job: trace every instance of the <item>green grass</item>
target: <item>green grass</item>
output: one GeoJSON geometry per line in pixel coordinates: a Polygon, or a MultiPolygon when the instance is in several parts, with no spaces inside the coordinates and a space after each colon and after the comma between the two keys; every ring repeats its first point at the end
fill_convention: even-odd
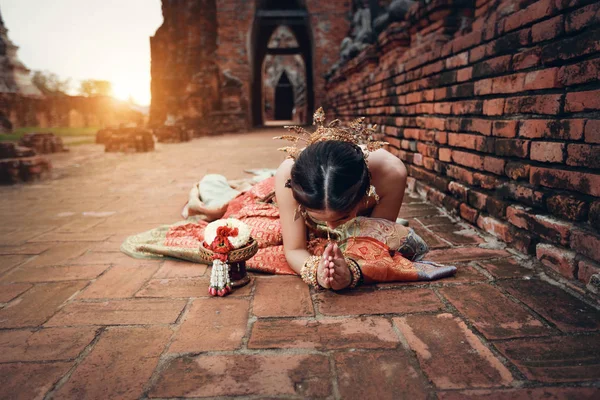
{"type": "MultiPolygon", "coordinates": [[[[70,128],[66,127],[52,128],[24,127],[13,130],[13,133],[7,134],[0,134],[0,142],[11,141],[17,141],[27,133],[40,132],[46,133],[50,132],[61,137],[70,137],[89,136],[90,140],[81,141],[81,143],[93,143],[92,139],[100,128],[96,127],[78,128],[70,128]]],[[[77,140],[76,144],[79,144],[77,140]]]]}

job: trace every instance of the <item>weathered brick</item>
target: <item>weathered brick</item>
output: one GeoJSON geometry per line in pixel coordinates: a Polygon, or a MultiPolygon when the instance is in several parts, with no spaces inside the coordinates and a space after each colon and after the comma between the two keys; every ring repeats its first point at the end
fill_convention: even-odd
{"type": "Polygon", "coordinates": [[[493,143],[489,141],[489,138],[477,135],[473,135],[464,133],[448,133],[448,144],[451,146],[465,148],[485,152],[489,152],[492,148],[493,143]]]}
{"type": "Polygon", "coordinates": [[[495,151],[496,155],[503,156],[510,156],[523,158],[527,158],[529,153],[530,140],[512,139],[496,139],[495,144],[495,151]]]}
{"type": "Polygon", "coordinates": [[[527,69],[533,67],[538,66],[541,58],[541,47],[536,47],[534,48],[528,49],[517,53],[513,55],[512,62],[512,68],[515,72],[523,69],[527,69]]]}
{"type": "Polygon", "coordinates": [[[486,49],[486,45],[481,45],[474,48],[469,51],[469,58],[470,62],[475,62],[485,57],[486,49]]]}
{"type": "MultiPolygon", "coordinates": [[[[204,275],[208,267],[207,265],[183,261],[181,260],[166,260],[163,264],[153,277],[153,278],[157,279],[180,278],[192,278],[204,275]]],[[[384,140],[389,141],[389,137],[384,140]]]]}
{"type": "Polygon", "coordinates": [[[445,64],[447,69],[453,69],[459,67],[464,66],[468,64],[468,52],[463,52],[461,53],[451,57],[447,58],[445,64]]]}
{"type": "Polygon", "coordinates": [[[514,138],[516,135],[518,125],[518,121],[514,120],[507,120],[505,121],[494,121],[493,124],[492,135],[495,136],[509,138],[514,138]]]}
{"type": "Polygon", "coordinates": [[[590,279],[593,274],[600,274],[600,265],[591,261],[587,260],[581,260],[578,264],[578,274],[577,278],[585,284],[589,283],[590,279]]]}
{"type": "Polygon", "coordinates": [[[462,119],[461,124],[462,129],[468,130],[488,136],[491,135],[492,129],[492,121],[484,119],[475,118],[471,119],[462,119]]]}
{"type": "Polygon", "coordinates": [[[542,63],[547,64],[552,63],[558,60],[569,60],[573,58],[582,56],[594,53],[600,50],[600,30],[585,30],[580,34],[575,36],[552,42],[542,47],[541,58],[542,63]]]}
{"type": "Polygon", "coordinates": [[[600,312],[558,287],[537,279],[532,279],[528,280],[507,280],[498,282],[499,285],[504,288],[512,295],[524,303],[547,320],[551,322],[559,329],[563,332],[594,331],[600,329],[600,312]]]}
{"type": "Polygon", "coordinates": [[[78,280],[89,280],[94,278],[101,274],[109,266],[105,265],[95,265],[93,266],[59,266],[28,268],[20,268],[14,269],[5,275],[0,280],[1,283],[19,282],[33,282],[31,283],[42,282],[69,281],[78,280]]]}
{"type": "Polygon", "coordinates": [[[19,302],[8,307],[0,309],[0,327],[5,328],[28,327],[37,326],[42,324],[51,317],[64,302],[84,287],[87,282],[81,281],[73,282],[60,282],[44,284],[38,284],[29,290],[19,298],[19,302]]]}
{"type": "Polygon", "coordinates": [[[531,36],[531,28],[526,28],[500,36],[495,40],[487,44],[486,55],[490,56],[493,55],[512,52],[515,47],[527,47],[531,42],[530,38],[531,36]]]}
{"type": "Polygon", "coordinates": [[[457,82],[462,82],[470,80],[472,77],[472,73],[473,67],[466,67],[468,68],[463,68],[457,71],[457,82]]]}
{"type": "MultiPolygon", "coordinates": [[[[436,132],[435,135],[435,142],[442,144],[446,144],[447,142],[447,132],[436,132]]],[[[443,149],[438,150],[441,152],[442,150],[443,149]]]]}
{"type": "Polygon", "coordinates": [[[562,95],[556,94],[548,94],[544,95],[534,95],[518,97],[513,97],[506,99],[505,114],[558,114],[560,110],[560,102],[562,95]]]}
{"type": "Polygon", "coordinates": [[[595,201],[590,203],[589,212],[589,221],[591,226],[600,226],[600,201],[595,201]]]}
{"type": "Polygon", "coordinates": [[[581,119],[563,120],[536,120],[526,120],[521,122],[518,132],[520,137],[533,138],[546,138],[553,139],[578,140],[583,137],[583,131],[585,120],[581,119]]]}
{"type": "Polygon", "coordinates": [[[503,175],[504,170],[506,161],[504,159],[495,157],[487,156],[484,159],[484,170],[499,175],[503,175]]]}
{"type": "Polygon", "coordinates": [[[451,161],[452,154],[452,150],[448,148],[440,148],[439,151],[439,157],[440,161],[444,161],[447,162],[451,161]]]}
{"type": "MultiPolygon", "coordinates": [[[[598,376],[597,368],[598,360],[597,354],[600,350],[600,334],[580,336],[565,336],[531,339],[522,339],[495,344],[499,351],[515,364],[525,375],[528,379],[537,381],[550,382],[591,381],[597,380],[598,376]]],[[[575,398],[580,398],[577,394],[575,398]]]]}
{"type": "Polygon", "coordinates": [[[566,17],[565,23],[566,31],[570,33],[578,31],[588,27],[598,26],[600,22],[600,5],[596,3],[589,5],[585,7],[580,8],[569,13],[566,17]]]}
{"type": "Polygon", "coordinates": [[[585,127],[585,143],[600,143],[600,120],[587,120],[585,127]]]}
{"type": "Polygon", "coordinates": [[[142,324],[159,324],[174,323],[186,304],[185,300],[141,299],[129,299],[127,300],[110,300],[99,303],[77,302],[70,303],[62,309],[47,322],[46,326],[66,326],[89,325],[119,325],[142,324]]]}
{"type": "MultiPolygon", "coordinates": [[[[524,90],[525,73],[518,73],[516,74],[508,75],[497,77],[492,79],[492,88],[491,93],[496,94],[516,93],[520,92],[524,90]]],[[[480,93],[483,94],[488,94],[486,93],[480,93]]]]}
{"type": "Polygon", "coordinates": [[[540,185],[553,188],[564,189],[576,191],[594,196],[600,197],[600,175],[583,172],[562,170],[537,167],[531,167],[530,182],[533,185],[540,185]]]}
{"type": "Polygon", "coordinates": [[[452,113],[460,115],[473,114],[480,114],[483,109],[483,101],[479,100],[465,100],[452,103],[452,113]]]}
{"type": "Polygon", "coordinates": [[[510,227],[507,223],[503,222],[491,217],[479,215],[477,222],[477,226],[481,229],[490,234],[501,239],[506,242],[509,242],[509,235],[510,227]]]}
{"type": "Polygon", "coordinates": [[[257,279],[256,287],[253,300],[253,314],[259,317],[291,317],[310,316],[314,315],[314,310],[308,287],[302,280],[297,277],[278,277],[274,278],[265,278],[257,279]],[[285,290],[280,289],[285,288],[285,290]]]}
{"type": "Polygon", "coordinates": [[[530,159],[538,161],[545,162],[562,163],[564,160],[565,156],[564,156],[566,145],[565,143],[549,142],[539,142],[535,141],[531,143],[530,154],[530,159]]]}
{"type": "Polygon", "coordinates": [[[597,59],[589,60],[566,66],[561,67],[558,74],[558,79],[561,84],[565,86],[580,84],[593,81],[600,79],[600,66],[597,59]]]}
{"type": "Polygon", "coordinates": [[[224,350],[235,350],[241,346],[242,338],[245,336],[248,322],[249,304],[249,299],[224,298],[224,299],[207,298],[195,300],[185,316],[180,328],[175,335],[172,343],[169,348],[169,352],[173,353],[224,350]]]}
{"type": "Polygon", "coordinates": [[[450,314],[441,314],[437,315],[423,315],[394,318],[394,323],[405,337],[409,345],[415,352],[421,366],[436,387],[442,389],[453,389],[471,387],[485,387],[502,386],[510,384],[513,380],[511,373],[504,366],[480,341],[469,329],[463,321],[450,314]],[[452,368],[448,368],[448,360],[451,360],[452,368]],[[431,326],[439,327],[432,331],[431,326]]]}
{"type": "Polygon", "coordinates": [[[489,196],[486,202],[486,209],[490,215],[499,218],[504,219],[506,211],[506,209],[510,203],[507,202],[499,198],[495,197],[489,196]]]}
{"type": "Polygon", "coordinates": [[[579,199],[571,196],[558,194],[552,196],[547,199],[548,210],[553,214],[560,217],[575,221],[581,221],[586,219],[588,214],[588,202],[579,199]]]}
{"type": "Polygon", "coordinates": [[[489,116],[494,116],[503,115],[504,111],[505,101],[504,99],[495,99],[491,100],[485,100],[483,107],[483,114],[489,116]]]}
{"type": "Polygon", "coordinates": [[[481,266],[497,279],[512,278],[520,278],[529,277],[533,275],[535,271],[524,267],[517,261],[513,258],[507,258],[503,259],[497,260],[479,262],[480,267],[481,266]]]}
{"type": "Polygon", "coordinates": [[[511,301],[496,289],[487,284],[468,287],[448,287],[440,289],[441,294],[448,299],[487,339],[504,339],[533,336],[546,336],[552,333],[551,329],[547,327],[521,307],[511,301]]]}
{"type": "Polygon", "coordinates": [[[571,234],[571,240],[570,245],[571,249],[592,259],[600,262],[600,235],[595,233],[581,230],[577,229],[574,229],[571,234]]]}
{"type": "Polygon", "coordinates": [[[576,253],[565,249],[560,248],[547,244],[538,244],[536,248],[536,257],[546,266],[554,270],[564,276],[570,279],[575,278],[576,268],[577,263],[575,260],[576,253]]]}
{"type": "Polygon", "coordinates": [[[20,363],[0,364],[0,375],[2,378],[2,393],[1,395],[3,399],[42,399],[69,370],[72,366],[74,362],[55,362],[51,363],[20,363]]]}
{"type": "Polygon", "coordinates": [[[26,291],[32,287],[32,284],[22,283],[18,283],[14,284],[10,284],[0,285],[0,303],[6,303],[10,301],[26,291]]]}
{"type": "Polygon", "coordinates": [[[520,183],[514,182],[509,182],[502,188],[502,193],[505,195],[507,199],[511,199],[516,201],[530,206],[541,207],[544,205],[544,193],[534,188],[536,187],[520,183]]]}
{"type": "Polygon", "coordinates": [[[518,162],[507,162],[505,169],[505,174],[510,178],[514,180],[518,180],[523,179],[529,180],[530,165],[518,162]]]}
{"type": "Polygon", "coordinates": [[[460,200],[464,202],[468,201],[467,200],[468,191],[469,191],[468,187],[457,182],[452,181],[448,185],[448,191],[453,195],[460,200]]]}
{"type": "Polygon", "coordinates": [[[374,291],[370,290],[358,291],[354,291],[349,294],[342,295],[332,292],[320,293],[318,296],[319,310],[322,314],[334,316],[347,315],[402,313],[420,312],[427,311],[437,311],[443,308],[443,305],[431,290],[427,289],[417,289],[408,291],[386,290],[380,290],[374,291]]]}
{"type": "Polygon", "coordinates": [[[486,76],[490,76],[497,75],[508,72],[510,67],[511,55],[505,55],[497,57],[478,63],[473,66],[473,78],[481,78],[486,76]]]}
{"type": "Polygon", "coordinates": [[[250,339],[248,343],[248,348],[253,349],[282,348],[297,348],[318,349],[322,350],[333,349],[361,348],[365,349],[388,348],[396,348],[399,341],[389,321],[381,317],[364,317],[359,319],[355,318],[328,318],[317,320],[298,320],[282,319],[264,320],[260,319],[254,323],[250,339]],[[344,334],[344,332],[353,332],[350,336],[344,334]]]}
{"type": "Polygon", "coordinates": [[[568,244],[570,233],[573,227],[572,224],[555,219],[548,216],[534,214],[531,209],[525,208],[517,205],[513,205],[507,208],[507,218],[510,223],[520,228],[528,230],[547,240],[564,245],[568,244]]]}
{"type": "Polygon", "coordinates": [[[564,33],[564,15],[559,15],[545,21],[538,23],[532,26],[532,39],[533,43],[554,39],[564,33]]]}
{"type": "Polygon", "coordinates": [[[36,331],[28,330],[13,330],[0,332],[0,362],[37,361],[47,361],[70,360],[75,359],[80,353],[94,338],[96,330],[95,328],[84,327],[86,328],[49,328],[36,331]]]}
{"type": "Polygon", "coordinates": [[[478,217],[478,211],[464,203],[460,205],[460,216],[464,219],[468,221],[473,224],[475,224],[478,217]]]}
{"type": "Polygon", "coordinates": [[[222,355],[202,355],[195,357],[180,357],[169,361],[149,394],[151,398],[216,397],[239,396],[243,397],[254,396],[261,398],[271,398],[277,396],[290,396],[306,398],[326,398],[332,395],[330,364],[327,356],[315,354],[226,354],[222,355]]]}
{"type": "Polygon", "coordinates": [[[600,145],[574,144],[568,144],[567,148],[567,152],[568,156],[566,161],[567,165],[578,166],[600,169],[600,145]]]}
{"type": "Polygon", "coordinates": [[[483,168],[484,157],[476,154],[461,151],[453,150],[452,153],[452,159],[454,163],[472,168],[482,170],[483,168]]]}
{"type": "Polygon", "coordinates": [[[548,89],[560,87],[560,83],[558,79],[558,68],[549,68],[547,69],[529,72],[525,74],[524,83],[524,90],[535,90],[548,89]]]}
{"type": "Polygon", "coordinates": [[[70,261],[77,258],[86,252],[90,248],[79,243],[60,243],[53,246],[48,250],[24,264],[26,267],[39,267],[46,266],[65,265],[70,261]]]}
{"type": "Polygon", "coordinates": [[[523,9],[518,11],[506,18],[504,25],[504,31],[508,32],[538,20],[552,15],[555,10],[554,4],[554,0],[540,0],[523,9]]]}
{"type": "Polygon", "coordinates": [[[427,388],[421,373],[417,372],[409,362],[405,354],[398,352],[370,352],[368,353],[337,353],[334,357],[337,372],[339,389],[341,398],[348,399],[385,398],[394,398],[401,393],[408,398],[427,398],[427,388]]]}
{"type": "Polygon", "coordinates": [[[456,248],[454,249],[436,250],[429,253],[427,258],[430,260],[442,263],[459,262],[490,259],[496,258],[507,257],[511,254],[503,250],[498,250],[478,248],[456,248]]]}
{"type": "Polygon", "coordinates": [[[468,204],[480,210],[485,210],[487,202],[488,196],[488,195],[477,191],[471,190],[468,193],[468,204]]]}
{"type": "Polygon", "coordinates": [[[99,278],[82,293],[78,298],[123,298],[133,296],[150,277],[158,270],[158,266],[134,266],[132,267],[124,266],[113,268],[99,278]]]}
{"type": "Polygon", "coordinates": [[[600,110],[600,90],[593,90],[589,91],[573,92],[567,93],[565,100],[565,112],[574,112],[591,111],[600,110]]]}
{"type": "Polygon", "coordinates": [[[146,383],[150,378],[158,363],[159,358],[172,334],[171,328],[164,326],[155,326],[151,327],[114,327],[107,330],[84,360],[79,364],[66,383],[55,393],[54,398],[78,398],[83,395],[87,398],[137,398],[142,397],[146,383]]]}
{"type": "Polygon", "coordinates": [[[480,389],[460,391],[456,392],[443,392],[438,394],[439,400],[492,400],[515,399],[541,400],[550,399],[594,400],[598,395],[599,390],[597,388],[579,387],[546,387],[542,388],[504,389],[484,390],[480,389]]]}
{"type": "MultiPolygon", "coordinates": [[[[207,289],[210,283],[210,276],[205,276],[193,279],[185,278],[161,279],[150,279],[134,296],[140,298],[144,297],[153,298],[157,297],[166,298],[207,297],[209,296],[207,289]]],[[[248,287],[252,287],[252,283],[243,287],[238,290],[235,290],[228,296],[233,297],[238,297],[241,295],[249,295],[248,287]]]]}

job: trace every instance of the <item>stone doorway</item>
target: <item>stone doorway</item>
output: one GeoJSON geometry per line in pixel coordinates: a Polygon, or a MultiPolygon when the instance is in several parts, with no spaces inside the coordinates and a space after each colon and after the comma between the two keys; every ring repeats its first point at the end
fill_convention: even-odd
{"type": "Polygon", "coordinates": [[[275,111],[275,120],[292,120],[293,115],[292,115],[295,103],[294,102],[294,90],[286,72],[284,71],[281,75],[275,90],[275,99],[274,103],[275,111]]]}
{"type": "Polygon", "coordinates": [[[312,115],[314,108],[313,70],[312,62],[313,47],[312,32],[310,26],[309,15],[303,0],[257,0],[257,6],[251,34],[251,49],[250,47],[252,73],[251,94],[252,121],[254,126],[261,126],[268,122],[269,118],[276,119],[274,103],[276,93],[272,94],[273,99],[269,103],[269,95],[265,87],[267,64],[272,63],[278,59],[291,57],[300,67],[302,79],[301,85],[293,79],[289,66],[283,68],[288,80],[293,88],[293,110],[291,119],[300,124],[307,124],[307,115],[312,115]],[[273,46],[273,38],[278,37],[277,32],[282,30],[288,30],[293,39],[286,44],[273,46]]]}

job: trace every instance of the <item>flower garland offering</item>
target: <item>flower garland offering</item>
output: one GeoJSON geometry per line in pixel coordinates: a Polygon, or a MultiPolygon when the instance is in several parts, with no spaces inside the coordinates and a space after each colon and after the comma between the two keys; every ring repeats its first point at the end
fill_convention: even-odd
{"type": "Polygon", "coordinates": [[[230,218],[228,219],[221,219],[210,223],[206,226],[204,234],[204,247],[213,251],[213,260],[210,284],[208,291],[211,296],[224,296],[232,291],[229,271],[228,256],[230,251],[247,245],[250,240],[250,228],[244,223],[237,219],[230,218]]]}

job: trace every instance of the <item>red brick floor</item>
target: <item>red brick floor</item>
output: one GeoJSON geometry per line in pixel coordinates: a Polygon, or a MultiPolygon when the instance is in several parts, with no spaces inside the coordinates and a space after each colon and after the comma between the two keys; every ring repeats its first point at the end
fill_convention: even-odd
{"type": "Polygon", "coordinates": [[[274,149],[282,145],[268,139],[280,132],[271,130],[247,134],[218,136],[184,144],[158,145],[156,152],[144,154],[104,154],[98,145],[74,147],[69,154],[54,155],[55,180],[0,189],[0,399],[50,399],[191,398],[212,397],[368,399],[372,398],[441,399],[600,399],[600,312],[572,291],[556,283],[537,265],[410,194],[400,214],[432,245],[431,259],[458,265],[456,277],[431,283],[380,284],[345,293],[313,292],[297,277],[253,275],[252,283],[224,299],[207,297],[208,267],[185,262],[135,260],[119,252],[119,245],[126,236],[178,220],[190,186],[206,173],[223,173],[229,178],[241,178],[245,168],[275,168],[284,157],[274,149]]]}

